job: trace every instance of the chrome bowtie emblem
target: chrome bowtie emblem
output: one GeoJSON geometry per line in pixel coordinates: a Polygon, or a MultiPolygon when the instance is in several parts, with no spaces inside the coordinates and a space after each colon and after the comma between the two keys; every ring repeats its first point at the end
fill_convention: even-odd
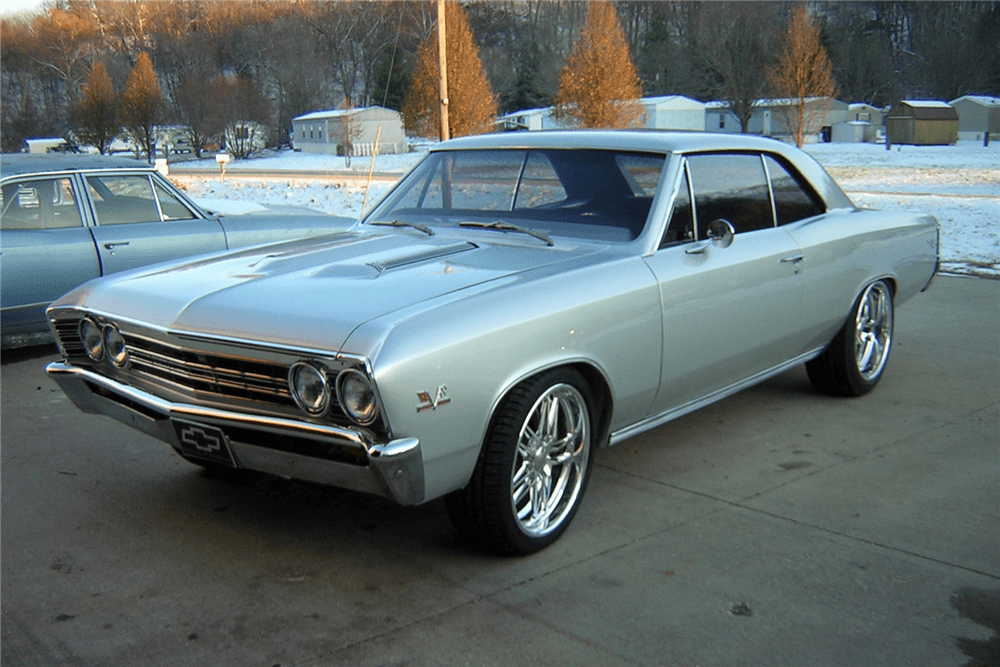
{"type": "Polygon", "coordinates": [[[447,393],[447,387],[441,384],[437,389],[433,399],[428,392],[418,392],[418,398],[421,402],[417,407],[417,413],[429,410],[436,410],[437,407],[448,404],[451,400],[447,393]]]}
{"type": "Polygon", "coordinates": [[[198,450],[207,454],[215,454],[221,451],[222,444],[218,437],[199,428],[195,427],[186,427],[181,430],[181,438],[184,443],[192,446],[198,450]]]}

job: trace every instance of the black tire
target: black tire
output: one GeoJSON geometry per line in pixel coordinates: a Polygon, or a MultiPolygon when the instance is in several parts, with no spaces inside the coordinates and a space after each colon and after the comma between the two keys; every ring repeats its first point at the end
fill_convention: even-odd
{"type": "Polygon", "coordinates": [[[813,385],[823,393],[836,396],[861,396],[871,391],[882,377],[892,345],[894,313],[892,290],[885,281],[877,281],[867,286],[855,303],[850,315],[841,329],[821,355],[806,363],[806,370],[813,385]]]}
{"type": "Polygon", "coordinates": [[[472,478],[466,487],[447,496],[446,504],[450,517],[462,536],[479,547],[495,553],[518,555],[534,553],[550,545],[564,533],[575,515],[584,495],[592,466],[595,437],[593,396],[583,376],[571,369],[554,369],[527,380],[512,389],[502,401],[492,420],[472,478]]]}

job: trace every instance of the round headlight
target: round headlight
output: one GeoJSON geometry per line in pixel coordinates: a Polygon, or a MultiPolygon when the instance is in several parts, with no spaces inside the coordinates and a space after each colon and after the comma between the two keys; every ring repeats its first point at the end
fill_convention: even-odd
{"type": "Polygon", "coordinates": [[[340,403],[347,416],[359,424],[364,425],[370,424],[377,417],[377,403],[373,385],[366,375],[355,369],[350,369],[341,373],[338,378],[338,392],[340,403]]]}
{"type": "Polygon", "coordinates": [[[298,362],[291,367],[289,374],[289,386],[292,396],[299,407],[308,413],[314,415],[319,415],[325,412],[330,404],[331,392],[324,372],[312,364],[304,362],[298,362]]]}
{"type": "Polygon", "coordinates": [[[128,353],[124,339],[118,329],[115,325],[109,325],[105,327],[103,334],[105,351],[112,363],[119,368],[123,368],[126,364],[128,360],[128,353]]]}
{"type": "Polygon", "coordinates": [[[96,322],[89,318],[84,318],[79,325],[79,334],[83,345],[88,355],[92,360],[97,361],[101,360],[104,355],[104,341],[102,329],[96,322]]]}

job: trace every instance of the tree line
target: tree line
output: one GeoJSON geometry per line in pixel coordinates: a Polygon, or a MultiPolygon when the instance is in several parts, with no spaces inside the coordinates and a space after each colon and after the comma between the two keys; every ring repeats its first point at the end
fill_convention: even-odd
{"type": "MultiPolygon", "coordinates": [[[[126,112],[126,91],[142,89],[159,100],[150,118],[187,127],[202,145],[237,121],[267,130],[269,145],[287,142],[293,116],[320,109],[375,105],[406,111],[407,129],[425,132],[434,110],[406,108],[407,95],[420,85],[421,50],[435,39],[436,4],[419,0],[352,1],[335,0],[59,0],[48,3],[40,14],[0,22],[0,107],[3,151],[18,150],[28,136],[63,136],[89,122],[81,115],[101,94],[117,100],[122,123],[132,137],[143,132],[135,106],[126,112]]],[[[1000,95],[1000,1],[912,2],[858,2],[809,2],[809,14],[828,57],[840,100],[884,106],[905,98],[953,99],[964,94],[1000,95]]],[[[612,4],[641,95],[679,94],[701,100],[726,100],[739,117],[740,102],[774,94],[773,72],[781,57],[796,4],[772,2],[715,2],[618,0],[612,4]]],[[[480,69],[498,113],[559,103],[564,73],[586,24],[589,3],[566,0],[493,0],[460,4],[480,69]]]]}

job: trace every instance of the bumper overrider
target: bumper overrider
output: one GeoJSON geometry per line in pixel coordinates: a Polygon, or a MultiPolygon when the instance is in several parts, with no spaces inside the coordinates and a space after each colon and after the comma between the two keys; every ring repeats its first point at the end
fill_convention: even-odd
{"type": "Polygon", "coordinates": [[[78,408],[87,413],[105,415],[168,443],[182,456],[197,462],[240,468],[383,496],[403,505],[417,504],[424,499],[424,472],[419,440],[412,438],[394,439],[379,443],[362,432],[343,426],[311,423],[294,419],[251,414],[167,400],[87,369],[64,362],[54,362],[47,367],[47,372],[78,408]]]}

